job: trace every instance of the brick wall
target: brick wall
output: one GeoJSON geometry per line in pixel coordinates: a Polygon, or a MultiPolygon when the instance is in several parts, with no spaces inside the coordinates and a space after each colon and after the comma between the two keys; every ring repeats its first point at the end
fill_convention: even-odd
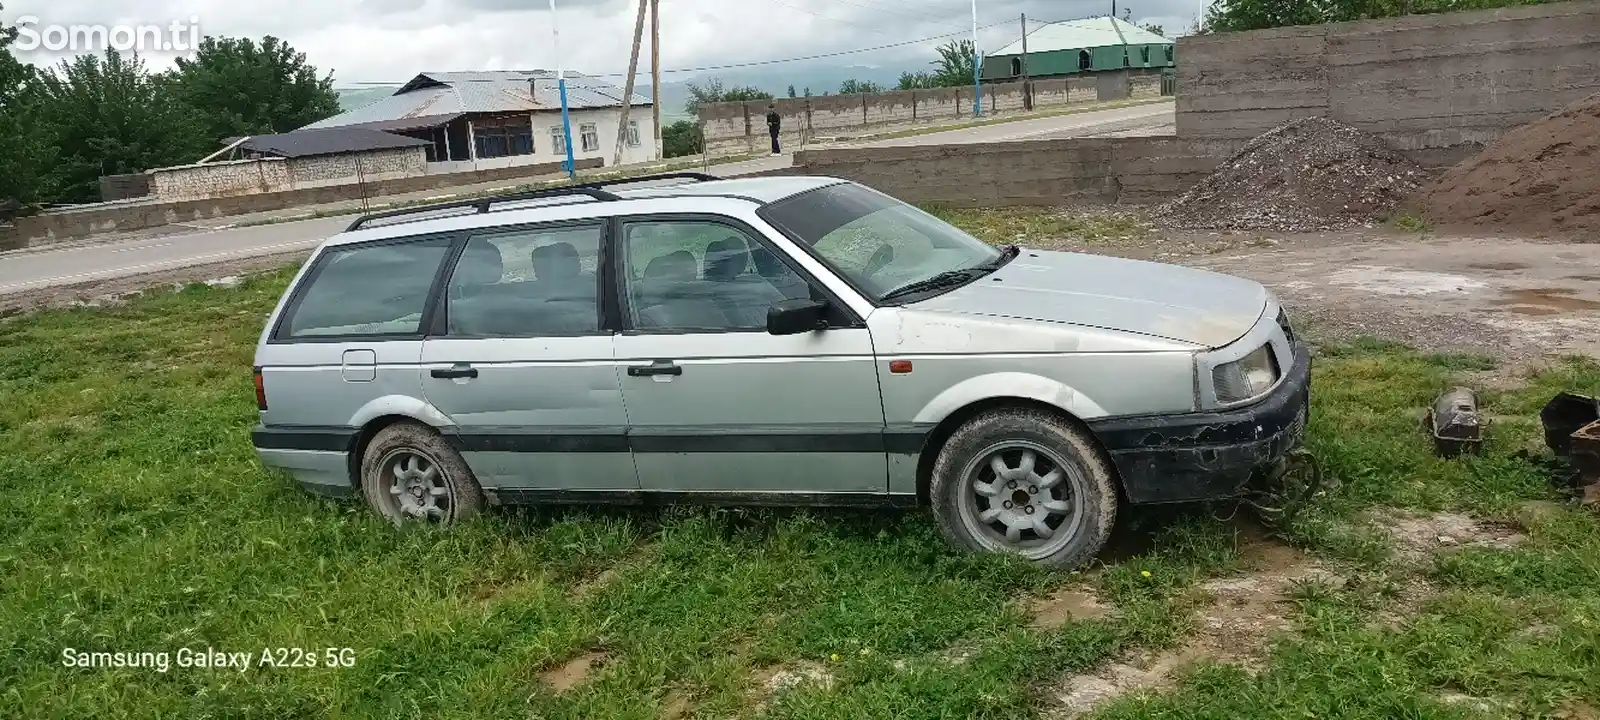
{"type": "Polygon", "coordinates": [[[157,169],[151,172],[153,195],[164,200],[207,198],[280,191],[291,189],[287,161],[280,158],[231,161],[157,169]]]}

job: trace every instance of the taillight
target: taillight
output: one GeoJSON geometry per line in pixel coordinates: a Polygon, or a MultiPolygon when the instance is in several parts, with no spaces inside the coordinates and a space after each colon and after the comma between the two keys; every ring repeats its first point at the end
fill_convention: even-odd
{"type": "Polygon", "coordinates": [[[258,409],[264,411],[268,409],[264,386],[262,371],[262,367],[253,367],[253,378],[256,400],[258,405],[258,409]]]}

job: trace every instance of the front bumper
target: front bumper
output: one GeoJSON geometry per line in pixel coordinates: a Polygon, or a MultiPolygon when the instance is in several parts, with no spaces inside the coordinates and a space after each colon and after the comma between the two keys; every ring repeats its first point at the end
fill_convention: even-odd
{"type": "Polygon", "coordinates": [[[1311,357],[1302,343],[1294,348],[1294,362],[1288,374],[1267,397],[1249,406],[1224,411],[1111,418],[1090,423],[1090,427],[1107,450],[1120,475],[1128,500],[1134,504],[1148,504],[1203,501],[1236,498],[1244,494],[1253,476],[1267,471],[1301,442],[1308,416],[1311,357]]]}

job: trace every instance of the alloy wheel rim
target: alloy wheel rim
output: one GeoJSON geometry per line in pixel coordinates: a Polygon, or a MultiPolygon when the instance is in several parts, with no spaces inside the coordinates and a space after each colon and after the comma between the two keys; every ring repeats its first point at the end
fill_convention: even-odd
{"type": "Polygon", "coordinates": [[[454,497],[444,472],[437,460],[428,453],[412,448],[399,448],[385,455],[380,464],[391,517],[399,521],[420,521],[432,523],[446,522],[454,505],[454,497]]]}
{"type": "Polygon", "coordinates": [[[964,469],[960,513],[965,528],[985,549],[1019,554],[1034,561],[1053,555],[1072,541],[1083,524],[1084,477],[1075,465],[1064,460],[1058,453],[1034,442],[1017,440],[997,443],[980,452],[964,469]]]}

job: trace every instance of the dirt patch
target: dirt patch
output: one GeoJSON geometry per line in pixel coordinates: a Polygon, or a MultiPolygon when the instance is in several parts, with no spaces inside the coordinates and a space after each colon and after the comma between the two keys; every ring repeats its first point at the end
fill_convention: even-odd
{"type": "Polygon", "coordinates": [[[1600,230],[1600,94],[1595,94],[1540,119],[1509,131],[1481,152],[1445,172],[1424,190],[1417,203],[1429,219],[1440,226],[1485,226],[1539,232],[1580,233],[1600,230]]]}
{"type": "Polygon", "coordinates": [[[679,720],[689,716],[693,709],[692,703],[687,695],[675,690],[668,693],[662,704],[662,709],[659,715],[660,720],[679,720]]]}
{"type": "Polygon", "coordinates": [[[1504,291],[1501,298],[1491,301],[1496,305],[1512,306],[1511,311],[1543,310],[1549,313],[1529,313],[1533,314],[1557,314],[1578,311],[1600,310],[1600,302],[1574,297],[1575,288],[1550,288],[1519,289],[1504,291]]]}
{"type": "Polygon", "coordinates": [[[1528,269],[1530,266],[1526,264],[1517,262],[1481,262],[1477,263],[1470,263],[1466,266],[1470,269],[1492,271],[1515,271],[1528,269]]]}
{"type": "Polygon", "coordinates": [[[1037,629],[1050,630],[1059,628],[1071,621],[1080,621],[1107,617],[1112,614],[1112,608],[1102,604],[1094,595],[1080,588],[1061,588],[1047,596],[1029,602],[1028,612],[1032,617],[1032,626],[1037,629]]]}
{"type": "Polygon", "coordinates": [[[1482,547],[1500,549],[1510,549],[1524,540],[1525,536],[1513,528],[1503,524],[1478,520],[1458,513],[1440,513],[1428,516],[1409,515],[1391,511],[1380,511],[1371,514],[1370,521],[1387,530],[1394,542],[1398,553],[1403,557],[1413,560],[1421,559],[1441,551],[1459,547],[1482,547]]]}
{"type": "Polygon", "coordinates": [[[1581,700],[1570,700],[1552,712],[1552,717],[1561,720],[1600,720],[1600,711],[1590,704],[1581,700]]]}
{"type": "Polygon", "coordinates": [[[580,655],[555,668],[548,670],[541,674],[541,680],[557,693],[564,693],[586,682],[594,672],[604,667],[609,657],[604,652],[592,651],[580,655]]]}
{"type": "Polygon", "coordinates": [[[1162,690],[1172,687],[1184,670],[1199,662],[1236,664],[1253,673],[1259,670],[1257,663],[1271,633],[1288,628],[1291,608],[1286,596],[1298,582],[1338,582],[1337,576],[1327,572],[1298,551],[1273,541],[1253,540],[1242,550],[1242,560],[1251,570],[1245,575],[1202,582],[1200,589],[1212,598],[1199,612],[1196,634],[1180,647],[1161,653],[1143,653],[1114,662],[1093,672],[1069,677],[1056,688],[1057,705],[1046,714],[1051,718],[1075,718],[1092,711],[1108,701],[1129,693],[1162,690]]]}
{"type": "Polygon", "coordinates": [[[805,685],[811,685],[824,689],[831,688],[834,683],[834,677],[825,667],[818,663],[810,661],[799,661],[790,665],[767,668],[760,675],[758,684],[763,695],[769,696],[790,690],[805,685]]]}
{"type": "Polygon", "coordinates": [[[1378,222],[1406,199],[1427,179],[1423,170],[1372,135],[1322,116],[1292,120],[1250,140],[1242,149],[1194,187],[1158,211],[1159,219],[1172,227],[1202,229],[1242,229],[1299,232],[1354,227],[1378,222]]]}

